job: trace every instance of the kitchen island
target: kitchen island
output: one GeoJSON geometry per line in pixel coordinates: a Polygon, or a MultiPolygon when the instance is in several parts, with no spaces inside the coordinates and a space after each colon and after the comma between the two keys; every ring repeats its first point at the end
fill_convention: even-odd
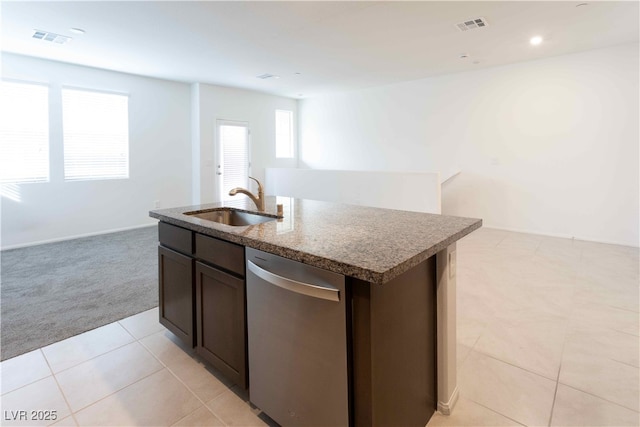
{"type": "MultiPolygon", "coordinates": [[[[344,359],[335,361],[346,377],[340,393],[348,420],[340,424],[361,425],[425,425],[436,409],[448,414],[457,398],[455,362],[455,242],[481,226],[481,220],[278,197],[267,197],[265,211],[275,217],[277,203],[284,205],[283,217],[254,225],[232,226],[199,218],[192,213],[226,206],[253,212],[256,208],[249,200],[151,211],[149,215],[160,220],[160,321],[188,343],[239,386],[248,387],[252,397],[251,348],[247,348],[247,306],[245,278],[251,278],[244,249],[250,248],[344,276],[344,359]],[[177,290],[176,283],[185,283],[177,290]]],[[[304,413],[288,410],[290,418],[264,411],[283,425],[304,425],[304,413]]]]}

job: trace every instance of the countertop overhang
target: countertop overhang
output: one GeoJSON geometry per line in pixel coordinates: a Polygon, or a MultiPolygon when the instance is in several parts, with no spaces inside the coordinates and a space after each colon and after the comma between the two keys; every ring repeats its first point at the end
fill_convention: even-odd
{"type": "Polygon", "coordinates": [[[243,226],[232,226],[201,219],[183,213],[220,207],[231,207],[256,213],[255,205],[248,199],[241,199],[228,202],[188,206],[150,211],[149,216],[200,233],[278,255],[290,259],[376,284],[382,284],[391,280],[475,230],[481,227],[482,219],[460,217],[359,206],[285,197],[266,196],[266,213],[275,215],[277,202],[285,205],[284,218],[255,225],[243,226]]]}

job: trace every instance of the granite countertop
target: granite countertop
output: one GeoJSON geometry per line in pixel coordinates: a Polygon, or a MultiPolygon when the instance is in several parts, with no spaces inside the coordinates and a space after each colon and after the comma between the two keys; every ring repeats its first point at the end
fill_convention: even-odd
{"type": "Polygon", "coordinates": [[[184,212],[203,210],[219,207],[230,207],[256,212],[256,206],[246,197],[229,202],[164,209],[150,211],[149,215],[154,218],[207,235],[236,243],[377,284],[385,283],[430,257],[481,226],[483,220],[477,219],[376,208],[284,197],[266,196],[266,213],[275,215],[277,202],[284,204],[284,219],[248,226],[230,226],[185,215],[184,212]]]}

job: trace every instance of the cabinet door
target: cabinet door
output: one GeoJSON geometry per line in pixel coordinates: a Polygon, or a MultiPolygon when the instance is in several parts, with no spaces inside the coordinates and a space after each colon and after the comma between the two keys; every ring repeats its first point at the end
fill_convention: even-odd
{"type": "Polygon", "coordinates": [[[172,332],[188,345],[195,346],[195,325],[194,308],[195,304],[194,297],[193,269],[194,263],[193,259],[159,245],[158,249],[159,279],[159,311],[160,323],[172,332]]]}
{"type": "Polygon", "coordinates": [[[202,263],[196,261],[196,318],[198,334],[197,347],[197,353],[219,370],[228,378],[243,388],[247,387],[245,316],[245,281],[202,263]]]}

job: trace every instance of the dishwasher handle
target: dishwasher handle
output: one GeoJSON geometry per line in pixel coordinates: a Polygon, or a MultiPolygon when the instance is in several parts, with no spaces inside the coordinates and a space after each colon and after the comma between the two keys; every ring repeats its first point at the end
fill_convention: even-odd
{"type": "Polygon", "coordinates": [[[280,276],[265,269],[257,265],[250,260],[247,260],[247,266],[249,270],[257,276],[271,284],[293,292],[317,298],[339,302],[340,300],[339,289],[315,285],[298,281],[280,276]]]}

